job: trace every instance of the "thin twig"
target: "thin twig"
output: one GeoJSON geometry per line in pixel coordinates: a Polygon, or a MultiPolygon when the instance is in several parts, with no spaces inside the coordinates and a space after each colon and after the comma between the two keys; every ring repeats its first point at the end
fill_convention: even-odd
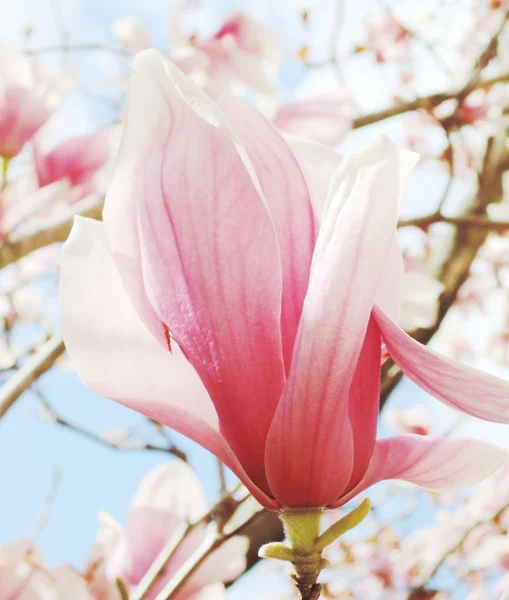
{"type": "Polygon", "coordinates": [[[58,415],[54,409],[44,397],[39,394],[39,398],[45,409],[54,423],[66,428],[75,433],[92,441],[112,449],[124,451],[151,451],[160,452],[173,455],[186,462],[187,458],[186,454],[172,443],[167,446],[161,446],[148,443],[143,444],[125,443],[121,443],[110,441],[102,436],[79,425],[72,423],[58,415]]]}
{"type": "MultiPolygon", "coordinates": [[[[217,526],[216,535],[212,537],[210,541],[206,541],[207,549],[211,548],[216,549],[250,523],[249,518],[232,532],[224,533],[224,528],[238,507],[249,497],[249,493],[237,500],[231,495],[222,499],[194,523],[183,525],[163,549],[131,596],[131,600],[144,600],[149,592],[175,552],[189,535],[198,528],[215,520],[217,526]]],[[[182,570],[194,558],[195,554],[175,575],[171,581],[180,588],[187,581],[188,575],[178,577],[182,570]]],[[[204,558],[197,561],[191,572],[197,568],[210,553],[206,551],[204,558]]],[[[168,584],[157,597],[169,598],[170,592],[163,596],[168,584]]]]}
{"type": "Polygon", "coordinates": [[[459,227],[471,227],[491,230],[500,232],[509,229],[509,221],[500,221],[492,220],[484,216],[470,215],[450,217],[437,212],[432,214],[405,220],[401,220],[398,224],[398,228],[413,227],[426,228],[433,224],[440,223],[445,223],[459,227]]]}
{"type": "Polygon", "coordinates": [[[58,45],[26,50],[24,52],[29,55],[33,55],[49,53],[69,52],[100,51],[125,56],[130,56],[131,54],[124,49],[111,46],[106,46],[99,43],[82,43],[84,44],[62,45],[58,45]]]}
{"type": "MultiPolygon", "coordinates": [[[[399,104],[386,109],[357,117],[353,121],[352,128],[356,129],[370,125],[403,114],[420,110],[430,111],[446,101],[456,99],[458,94],[461,90],[452,91],[433,94],[421,97],[411,101],[399,104]]],[[[505,73],[494,77],[478,81],[474,89],[490,90],[493,86],[502,83],[509,83],[509,73],[505,73]]]]}
{"type": "Polygon", "coordinates": [[[57,467],[53,471],[50,487],[36,523],[34,529],[32,536],[33,539],[37,539],[40,535],[48,523],[49,522],[56,498],[62,479],[62,473],[61,469],[57,467]]]}
{"type": "Polygon", "coordinates": [[[0,418],[2,418],[8,410],[14,403],[38,378],[52,367],[65,350],[64,342],[59,335],[55,335],[44,343],[41,347],[0,389],[0,418]]]}

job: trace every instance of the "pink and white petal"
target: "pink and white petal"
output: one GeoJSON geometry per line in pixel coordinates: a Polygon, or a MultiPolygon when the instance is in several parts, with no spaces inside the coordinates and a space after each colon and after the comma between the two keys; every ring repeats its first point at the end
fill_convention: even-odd
{"type": "MultiPolygon", "coordinates": [[[[126,551],[131,565],[130,578],[139,581],[149,566],[182,523],[198,521],[207,511],[208,507],[200,481],[190,467],[178,459],[158,466],[150,472],[140,485],[129,508],[126,530],[126,551]]],[[[116,560],[121,565],[123,561],[116,560]]]]}
{"type": "Polygon", "coordinates": [[[333,174],[338,170],[342,160],[340,155],[329,147],[319,143],[301,139],[288,135],[284,136],[294,155],[299,163],[306,180],[307,185],[316,220],[320,223],[328,194],[331,181],[333,174]]]}
{"type": "Polygon", "coordinates": [[[406,376],[423,389],[442,402],[466,413],[485,420],[504,423],[509,423],[509,382],[460,363],[431,350],[413,339],[396,325],[380,308],[375,306],[373,312],[390,355],[406,376]]]}
{"type": "Polygon", "coordinates": [[[410,434],[378,440],[373,459],[365,478],[354,492],[356,494],[379,481],[391,479],[403,480],[431,490],[442,492],[453,492],[470,486],[493,474],[507,459],[507,453],[500,448],[479,440],[464,438],[436,438],[410,434]]]}
{"type": "MultiPolygon", "coordinates": [[[[141,483],[130,505],[129,512],[138,511],[148,509],[164,512],[174,515],[179,522],[194,522],[200,519],[208,510],[208,504],[200,480],[190,466],[178,459],[160,465],[151,470],[141,483]]],[[[167,532],[169,536],[173,532],[167,532]]]]}
{"type": "Polygon", "coordinates": [[[273,220],[277,236],[283,279],[281,325],[283,349],[286,370],[289,371],[296,333],[309,278],[309,272],[317,231],[314,215],[305,177],[297,160],[288,144],[264,116],[243,100],[229,95],[224,95],[219,103],[235,130],[248,155],[262,189],[273,220]]]}
{"type": "MultiPolygon", "coordinates": [[[[219,431],[218,417],[213,405],[200,379],[176,343],[172,345],[172,352],[162,347],[151,335],[139,318],[125,291],[108,246],[104,225],[93,220],[76,217],[74,227],[64,247],[61,266],[60,307],[62,334],[73,365],[85,385],[95,391],[164,424],[189,437],[212,452],[228,465],[251,490],[253,485],[219,431]]],[[[253,495],[262,495],[261,503],[271,502],[262,491],[253,489],[253,495]]]]}
{"type": "Polygon", "coordinates": [[[346,94],[339,92],[335,94],[324,94],[309,98],[294,101],[281,105],[273,119],[274,125],[280,130],[293,135],[331,146],[337,145],[352,126],[353,109],[351,102],[346,94]]]}
{"type": "Polygon", "coordinates": [[[379,138],[363,151],[344,159],[332,182],[314,254],[309,287],[305,300],[290,374],[267,439],[266,460],[269,484],[276,498],[285,504],[322,506],[334,502],[344,490],[351,476],[353,464],[352,432],[348,414],[349,392],[385,263],[393,242],[402,187],[415,161],[414,155],[400,150],[383,137],[379,138]],[[343,463],[343,469],[337,469],[338,455],[343,463]]]}
{"type": "Polygon", "coordinates": [[[158,321],[160,332],[166,327],[182,348],[204,383],[218,411],[222,432],[238,458],[257,483],[266,486],[263,461],[265,438],[284,380],[280,324],[281,306],[281,270],[274,226],[248,156],[233,129],[215,103],[174,65],[157,52],[148,50],[137,55],[129,88],[125,132],[112,183],[107,196],[105,214],[108,236],[125,284],[144,320],[154,328],[158,321]],[[140,114],[147,115],[142,123],[139,119],[140,114]]]}
{"type": "Polygon", "coordinates": [[[383,266],[383,274],[377,290],[376,303],[382,310],[394,320],[398,319],[401,309],[402,297],[402,287],[404,279],[404,264],[403,257],[396,234],[395,234],[385,263],[383,266]]]}

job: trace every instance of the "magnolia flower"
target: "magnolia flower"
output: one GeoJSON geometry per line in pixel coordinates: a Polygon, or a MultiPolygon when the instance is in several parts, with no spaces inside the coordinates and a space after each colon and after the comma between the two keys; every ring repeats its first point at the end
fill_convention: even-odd
{"type": "Polygon", "coordinates": [[[347,95],[343,93],[324,94],[283,104],[279,107],[272,121],[277,128],[286,133],[332,146],[339,143],[344,135],[351,127],[353,115],[353,107],[347,95]]]}
{"type": "Polygon", "coordinates": [[[448,405],[487,420],[509,422],[509,384],[437,354],[411,338],[396,325],[399,283],[402,273],[402,258],[395,238],[403,184],[416,159],[381,137],[361,152],[341,160],[328,148],[301,142],[294,148],[250,104],[225,94],[218,105],[160,53],[150,50],[137,54],[129,87],[125,130],[105,205],[104,224],[78,217],[63,252],[61,282],[62,334],[81,380],[93,390],[168,425],[216,454],[266,508],[339,506],[378,480],[398,478],[437,490],[452,490],[475,482],[497,469],[505,459],[505,452],[481,441],[406,435],[376,441],[379,400],[381,345],[383,340],[392,358],[414,382],[448,405]]]}
{"type": "Polygon", "coordinates": [[[30,140],[56,109],[65,94],[73,88],[74,78],[68,71],[52,76],[45,75],[36,61],[28,59],[23,53],[3,42],[0,42],[0,156],[8,159],[18,154],[22,149],[26,142],[30,140]]]}
{"type": "Polygon", "coordinates": [[[44,154],[37,145],[34,145],[33,152],[34,161],[38,183],[41,188],[58,181],[67,181],[73,188],[68,202],[73,203],[95,192],[98,187],[100,173],[110,157],[112,136],[110,131],[100,130],[96,132],[68,139],[56,147],[48,153],[44,154]]]}
{"type": "Polygon", "coordinates": [[[42,555],[30,541],[23,540],[0,548],[0,600],[70,600],[93,600],[89,593],[84,579],[70,567],[65,565],[49,570],[45,567],[42,555]]]}
{"type": "MultiPolygon", "coordinates": [[[[89,589],[95,600],[121,600],[115,582],[120,577],[132,590],[137,586],[151,565],[179,527],[186,522],[197,522],[209,510],[199,481],[194,472],[184,463],[177,460],[157,467],[143,480],[130,506],[125,530],[109,516],[103,516],[87,569],[86,579],[89,583],[89,589]]],[[[221,582],[235,579],[244,569],[248,540],[243,537],[234,537],[224,544],[203,563],[178,595],[178,600],[212,600],[224,598],[224,587],[221,582]]],[[[153,600],[177,571],[213,531],[213,526],[204,524],[195,529],[175,553],[147,595],[147,600],[153,600]]]]}

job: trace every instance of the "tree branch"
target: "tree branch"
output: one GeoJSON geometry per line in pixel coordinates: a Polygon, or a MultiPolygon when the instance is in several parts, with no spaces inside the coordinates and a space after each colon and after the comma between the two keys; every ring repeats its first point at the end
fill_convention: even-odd
{"type": "MultiPolygon", "coordinates": [[[[66,240],[71,230],[76,213],[72,213],[39,229],[19,237],[7,238],[0,247],[0,269],[1,269],[12,263],[17,261],[35,251],[56,242],[62,242],[66,240]]],[[[103,207],[103,200],[93,204],[78,214],[81,216],[99,220],[101,219],[103,207]]]]}
{"type": "Polygon", "coordinates": [[[59,357],[64,353],[65,349],[64,343],[62,339],[59,335],[55,335],[42,345],[40,349],[6,382],[0,390],[0,417],[1,419],[19,397],[25,391],[43,374],[51,368],[59,357]]]}

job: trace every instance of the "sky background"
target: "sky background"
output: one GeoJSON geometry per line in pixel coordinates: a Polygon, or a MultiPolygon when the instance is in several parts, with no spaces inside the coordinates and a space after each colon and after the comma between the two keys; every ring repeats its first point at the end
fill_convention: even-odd
{"type": "MultiPolygon", "coordinates": [[[[33,392],[27,392],[0,422],[0,544],[32,535],[57,469],[62,476],[52,508],[51,517],[37,540],[51,565],[63,561],[82,566],[95,535],[98,511],[105,511],[124,523],[129,502],[141,480],[150,468],[167,459],[163,453],[115,451],[90,441],[41,418],[40,404],[33,392]]],[[[171,13],[168,3],[161,0],[46,0],[0,0],[0,38],[19,45],[25,44],[22,32],[29,26],[35,27],[28,46],[38,49],[59,44],[62,30],[68,32],[70,44],[99,42],[106,45],[115,45],[110,29],[113,19],[133,14],[146,25],[158,47],[164,49],[171,13]]],[[[123,430],[143,421],[138,415],[86,390],[72,371],[58,368],[40,379],[40,388],[60,415],[85,428],[99,432],[123,430]]],[[[202,2],[203,8],[187,17],[188,26],[206,34],[212,32],[232,10],[242,7],[277,29],[290,53],[310,39],[299,23],[297,3],[293,0],[245,2],[222,0],[218,2],[202,2]]],[[[85,93],[69,97],[48,135],[51,142],[110,123],[115,112],[85,93]]],[[[81,88],[97,90],[97,83],[117,73],[129,70],[129,60],[103,51],[62,57],[61,53],[47,54],[48,64],[55,66],[79,60],[81,88]]],[[[366,111],[382,107],[391,100],[387,80],[393,76],[390,70],[372,72],[366,78],[363,59],[344,75],[357,91],[359,108],[366,111]]],[[[334,86],[334,74],[324,68],[310,75],[294,60],[289,60],[282,71],[280,95],[284,97],[334,86]]],[[[211,503],[218,498],[219,487],[216,461],[210,454],[175,433],[174,442],[188,454],[191,464],[202,481],[211,503]]],[[[409,194],[413,200],[406,209],[409,215],[427,212],[429,208],[430,188],[444,186],[444,175],[432,168],[414,179],[409,194]]],[[[455,416],[410,383],[406,382],[399,387],[391,400],[393,406],[427,404],[445,429],[455,416]]],[[[359,33],[359,23],[375,9],[376,1],[346,1],[340,45],[346,48],[359,33]]],[[[316,1],[315,32],[323,29],[314,48],[318,59],[325,50],[330,20],[324,7],[328,2],[316,1]]],[[[468,420],[461,431],[507,443],[507,430],[500,426],[480,426],[468,420]]],[[[417,82],[418,92],[427,93],[441,89],[446,83],[442,74],[430,65],[427,78],[417,82]]],[[[230,598],[247,600],[268,596],[248,580],[233,587],[230,598]]],[[[356,149],[373,135],[374,128],[367,128],[351,138],[342,150],[356,149]]],[[[380,127],[397,141],[404,126],[405,120],[380,127]]],[[[486,335],[484,322],[474,317],[471,322],[473,338],[486,335]]],[[[112,98],[122,93],[105,86],[105,94],[112,98]]],[[[496,372],[496,366],[487,361],[480,366],[496,372]]],[[[269,592],[277,598],[277,587],[272,584],[269,592]]],[[[430,515],[421,513],[419,521],[429,519],[430,515]]],[[[457,195],[464,191],[459,181],[457,195]]],[[[423,3],[414,2],[418,9],[423,3]]]]}

